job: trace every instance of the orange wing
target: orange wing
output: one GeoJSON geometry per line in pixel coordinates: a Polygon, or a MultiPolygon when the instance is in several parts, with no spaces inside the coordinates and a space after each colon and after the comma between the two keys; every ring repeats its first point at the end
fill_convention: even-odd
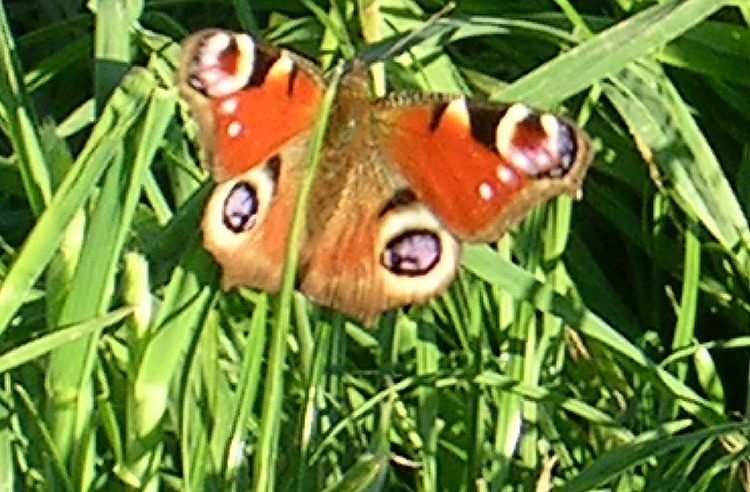
{"type": "Polygon", "coordinates": [[[553,115],[536,113],[519,104],[507,107],[470,102],[463,98],[450,99],[434,98],[403,105],[402,98],[395,102],[387,100],[380,103],[383,107],[381,125],[384,151],[399,174],[404,177],[414,192],[456,236],[466,241],[485,242],[497,240],[532,208],[554,196],[564,193],[577,195],[591,160],[591,146],[585,134],[567,121],[553,115]]]}
{"type": "Polygon", "coordinates": [[[194,116],[199,123],[202,147],[207,154],[214,179],[220,181],[248,170],[266,159],[292,138],[311,128],[317,116],[325,83],[318,69],[307,61],[293,54],[259,42],[247,35],[217,30],[208,30],[194,34],[184,42],[179,79],[181,94],[190,102],[194,116]]]}
{"type": "Polygon", "coordinates": [[[274,292],[279,288],[292,214],[302,173],[310,131],[315,122],[325,84],[319,71],[307,61],[293,54],[262,43],[247,35],[220,30],[206,30],[193,35],[184,42],[179,78],[180,92],[188,101],[199,126],[201,142],[214,178],[219,183],[208,201],[202,225],[205,247],[223,267],[223,286],[244,285],[274,292]]]}

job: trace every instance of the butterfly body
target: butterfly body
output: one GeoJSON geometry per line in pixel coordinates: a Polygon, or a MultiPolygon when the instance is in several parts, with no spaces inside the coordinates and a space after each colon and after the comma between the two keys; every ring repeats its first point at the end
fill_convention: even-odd
{"type": "MultiPolygon", "coordinates": [[[[311,299],[368,322],[389,308],[425,301],[443,291],[455,276],[460,260],[460,241],[490,241],[497,240],[533,206],[560,193],[578,194],[591,154],[587,137],[570,123],[552,115],[533,112],[520,105],[502,107],[451,96],[392,95],[378,100],[371,99],[367,71],[357,62],[343,78],[332,109],[320,162],[307,203],[298,274],[298,288],[311,299]]],[[[207,205],[203,223],[204,243],[224,269],[224,286],[245,285],[273,292],[279,288],[291,221],[306,160],[307,151],[326,85],[325,78],[311,62],[290,52],[269,46],[245,35],[212,29],[192,35],[185,43],[179,78],[181,90],[196,115],[207,160],[218,185],[207,205]]]]}

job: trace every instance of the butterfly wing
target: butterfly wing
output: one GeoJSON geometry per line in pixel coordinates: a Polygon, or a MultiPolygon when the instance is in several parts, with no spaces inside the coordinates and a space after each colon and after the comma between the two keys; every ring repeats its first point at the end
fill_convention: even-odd
{"type": "Polygon", "coordinates": [[[201,145],[215,180],[220,181],[242,172],[262,162],[297,135],[311,128],[317,116],[325,83],[320,71],[308,61],[292,53],[263,43],[247,35],[218,30],[205,30],[191,36],[183,42],[182,58],[178,77],[181,95],[188,101],[199,126],[201,145]]]}
{"type": "Polygon", "coordinates": [[[460,261],[460,245],[425,206],[404,186],[402,179],[386,166],[376,147],[354,146],[358,151],[343,175],[332,174],[327,176],[328,166],[321,166],[308,205],[307,223],[308,233],[301,256],[300,271],[300,290],[309,298],[319,304],[330,306],[370,324],[384,310],[415,303],[422,303],[443,291],[454,278],[460,261]]]}
{"type": "Polygon", "coordinates": [[[329,139],[329,157],[325,155],[307,216],[311,229],[304,256],[301,289],[310,298],[369,322],[388,308],[423,302],[443,292],[454,278],[461,258],[459,241],[496,241],[535,205],[562,193],[577,195],[591,159],[590,143],[584,133],[568,122],[552,115],[532,112],[520,104],[508,107],[474,103],[462,98],[395,96],[379,102],[368,104],[365,78],[355,72],[344,80],[329,134],[343,136],[341,142],[329,139]]]}
{"type": "MultiPolygon", "coordinates": [[[[357,66],[345,77],[335,102],[319,168],[308,203],[298,276],[299,289],[312,300],[368,322],[389,308],[422,302],[441,293],[455,277],[460,257],[459,240],[490,241],[498,238],[533,206],[560,193],[576,194],[590,161],[590,146],[585,135],[568,122],[550,115],[534,113],[519,105],[507,108],[472,103],[464,99],[395,97],[374,103],[370,101],[368,79],[363,67],[357,66]]],[[[245,285],[275,292],[279,287],[292,214],[303,171],[303,163],[325,84],[320,72],[305,59],[258,42],[245,35],[219,31],[204,31],[186,40],[180,74],[181,93],[189,101],[199,125],[202,144],[215,179],[219,182],[207,205],[203,223],[205,246],[223,267],[225,286],[245,285]]]]}
{"type": "Polygon", "coordinates": [[[244,285],[274,291],[279,288],[292,213],[301,176],[310,132],[318,112],[324,86],[322,75],[307,61],[291,53],[264,44],[247,35],[218,30],[208,30],[194,34],[184,42],[178,82],[182,96],[189,102],[199,128],[201,145],[213,176],[218,184],[207,205],[202,225],[205,245],[223,268],[225,286],[244,285]]]}
{"type": "Polygon", "coordinates": [[[522,105],[503,106],[473,102],[465,98],[416,98],[409,100],[399,96],[379,102],[382,134],[382,148],[394,169],[407,181],[417,198],[424,202],[447,228],[461,240],[476,242],[490,242],[498,239],[533,207],[555,196],[565,193],[578,197],[583,179],[591,161],[592,152],[588,137],[570,122],[551,114],[534,112],[522,105]]]}
{"type": "Polygon", "coordinates": [[[386,309],[427,300],[446,288],[454,277],[460,259],[459,244],[426,207],[416,199],[404,180],[389,164],[382,152],[378,124],[378,109],[370,100],[368,76],[363,66],[355,64],[353,68],[341,81],[331,116],[323,152],[307,205],[306,234],[300,259],[299,288],[309,299],[369,322],[386,309]]]}

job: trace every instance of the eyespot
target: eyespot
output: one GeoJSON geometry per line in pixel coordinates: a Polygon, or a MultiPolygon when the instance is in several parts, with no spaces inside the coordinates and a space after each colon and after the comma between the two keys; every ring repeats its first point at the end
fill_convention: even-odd
{"type": "Polygon", "coordinates": [[[210,97],[218,98],[228,96],[242,89],[248,82],[253,74],[256,56],[256,46],[252,39],[244,34],[237,34],[221,31],[216,31],[204,35],[196,46],[189,61],[189,72],[188,81],[192,88],[210,97]]]}
{"type": "Polygon", "coordinates": [[[385,203],[379,218],[381,222],[376,247],[376,255],[382,280],[392,296],[404,303],[421,302],[442,292],[455,276],[460,260],[460,246],[456,239],[445,229],[431,212],[407,190],[395,193],[393,197],[385,203]]]}
{"type": "Polygon", "coordinates": [[[557,139],[557,153],[560,163],[559,167],[551,169],[550,172],[551,177],[561,177],[567,173],[576,161],[578,152],[578,143],[576,137],[576,133],[567,122],[563,122],[559,125],[557,139]]]}
{"type": "Polygon", "coordinates": [[[439,237],[433,232],[425,230],[423,231],[407,231],[390,240],[386,245],[382,255],[381,262],[388,270],[397,275],[414,276],[427,274],[439,261],[441,254],[441,247],[439,237]]]}
{"type": "Polygon", "coordinates": [[[413,276],[425,275],[439,262],[442,252],[440,239],[434,232],[426,230],[412,230],[400,234],[387,243],[381,257],[381,262],[384,267],[396,275],[413,276]]]}
{"type": "Polygon", "coordinates": [[[259,205],[257,192],[247,181],[242,181],[235,184],[227,196],[224,202],[222,219],[224,224],[228,229],[237,234],[251,229],[256,225],[258,216],[259,205]]]}
{"type": "Polygon", "coordinates": [[[516,104],[508,108],[497,125],[495,140],[496,150],[513,169],[533,178],[548,178],[561,179],[573,168],[578,158],[578,133],[570,123],[549,113],[535,113],[522,105],[516,104]]]}

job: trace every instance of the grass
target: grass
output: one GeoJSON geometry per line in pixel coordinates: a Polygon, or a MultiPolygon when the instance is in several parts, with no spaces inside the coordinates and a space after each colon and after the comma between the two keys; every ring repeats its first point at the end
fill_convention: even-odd
{"type": "Polygon", "coordinates": [[[0,371],[0,490],[568,490],[747,490],[748,484],[750,273],[748,214],[750,179],[750,4],[744,0],[462,2],[435,18],[443,3],[384,0],[364,9],[358,2],[89,2],[0,2],[0,371]],[[195,129],[172,81],[182,37],[207,25],[244,29],[306,54],[327,68],[354,54],[389,62],[373,65],[376,92],[387,88],[469,93],[504,101],[519,100],[575,118],[591,135],[598,154],[579,203],[562,198],[538,209],[498,244],[465,247],[462,274],[446,294],[426,306],[388,313],[370,330],[307,301],[288,286],[280,295],[218,289],[218,270],[202,248],[197,226],[211,185],[196,156],[195,129]],[[389,48],[402,43],[410,49],[395,59],[389,48]]]}

